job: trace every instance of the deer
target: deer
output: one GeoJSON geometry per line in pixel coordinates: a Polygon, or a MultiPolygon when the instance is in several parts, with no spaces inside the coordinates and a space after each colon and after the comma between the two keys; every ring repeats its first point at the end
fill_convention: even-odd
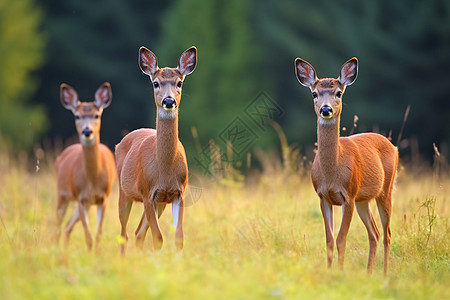
{"type": "Polygon", "coordinates": [[[356,80],[358,69],[358,59],[353,57],[342,65],[338,78],[318,78],[312,65],[300,58],[295,58],[295,70],[298,81],[304,86],[309,88],[312,94],[315,112],[317,116],[317,151],[312,165],[311,176],[313,186],[320,200],[320,206],[324,221],[325,228],[328,268],[332,267],[334,244],[334,225],[333,206],[342,206],[342,216],[341,225],[336,240],[339,268],[343,271],[346,241],[355,206],[359,215],[367,230],[369,242],[369,253],[366,273],[371,274],[380,234],[369,205],[371,200],[375,198],[383,229],[384,259],[384,275],[388,271],[391,236],[390,223],[392,203],[392,195],[398,160],[398,149],[385,137],[376,133],[361,133],[340,138],[340,118],[342,110],[342,97],[346,87],[350,85],[356,80]]]}
{"type": "Polygon", "coordinates": [[[96,246],[99,245],[107,202],[116,175],[114,155],[106,145],[100,143],[101,117],[104,109],[110,105],[112,97],[112,91],[109,83],[105,82],[95,91],[95,100],[91,102],[80,102],[77,93],[74,88],[63,82],[60,86],[60,98],[62,105],[73,113],[77,132],[80,143],[69,146],[58,156],[56,161],[57,183],[57,241],[59,241],[61,232],[61,225],[70,201],[76,201],[77,206],[74,214],[65,227],[65,246],[69,243],[70,235],[76,222],[81,220],[83,226],[88,250],[92,250],[93,240],[89,229],[88,210],[91,205],[97,205],[97,221],[96,246]]]}
{"type": "Polygon", "coordinates": [[[156,110],[156,129],[144,128],[138,129],[127,134],[116,147],[115,152],[119,185],[119,217],[121,225],[121,236],[124,242],[120,244],[122,257],[125,253],[126,244],[128,240],[127,225],[133,202],[143,202],[144,210],[140,222],[135,232],[136,243],[139,249],[143,245],[148,228],[151,228],[154,251],[162,249],[163,239],[158,221],[167,204],[171,204],[173,221],[175,228],[175,243],[177,251],[183,249],[183,225],[184,202],[183,197],[188,179],[188,168],[185,150],[178,136],[178,113],[182,92],[182,87],[185,77],[193,72],[197,63],[197,49],[193,46],[183,52],[179,58],[177,68],[164,67],[159,69],[157,58],[154,53],[145,47],[140,47],[138,61],[141,71],[150,78],[153,87],[156,110]]]}

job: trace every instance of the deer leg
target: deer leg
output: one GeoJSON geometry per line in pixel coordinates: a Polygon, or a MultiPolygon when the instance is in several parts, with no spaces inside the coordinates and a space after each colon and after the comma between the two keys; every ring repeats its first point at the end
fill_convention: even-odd
{"type": "Polygon", "coordinates": [[[120,243],[120,247],[121,255],[124,256],[125,254],[126,245],[128,240],[127,227],[127,225],[133,202],[132,200],[128,199],[122,191],[120,191],[119,194],[119,202],[118,206],[119,214],[119,218],[121,225],[121,238],[123,239],[120,243]]]}
{"type": "Polygon", "coordinates": [[[387,198],[381,199],[377,199],[377,204],[380,217],[383,229],[383,233],[384,255],[384,275],[386,275],[388,270],[389,262],[390,247],[391,239],[390,221],[391,211],[391,194],[390,192],[387,198]]]}
{"type": "Polygon", "coordinates": [[[155,207],[157,215],[158,220],[164,211],[166,207],[166,203],[156,203],[155,207]]]}
{"type": "Polygon", "coordinates": [[[334,243],[334,224],[333,207],[327,202],[321,198],[320,201],[320,205],[324,221],[325,227],[326,240],[327,252],[327,264],[328,268],[331,268],[333,259],[334,243]]]}
{"type": "MultiPolygon", "coordinates": [[[[149,225],[148,221],[146,217],[145,210],[144,211],[139,224],[135,232],[136,242],[136,246],[137,244],[138,248],[142,248],[143,244],[144,243],[147,231],[148,231],[149,225]]],[[[166,205],[163,203],[160,203],[156,204],[156,211],[158,220],[164,210],[166,205]]]]}
{"type": "Polygon", "coordinates": [[[79,221],[79,213],[78,204],[77,202],[76,207],[74,214],[71,219],[67,222],[65,229],[65,246],[67,246],[69,242],[71,231],[72,233],[73,228],[77,221],[79,221]]]}
{"type": "Polygon", "coordinates": [[[136,244],[138,248],[142,248],[146,235],[147,231],[149,227],[149,224],[147,220],[145,210],[144,210],[139,224],[136,230],[135,234],[136,240],[136,244]]]}
{"type": "Polygon", "coordinates": [[[58,200],[56,214],[57,218],[56,223],[56,228],[55,241],[58,245],[59,241],[61,232],[61,225],[64,217],[66,213],[69,201],[68,199],[62,196],[58,196],[58,200]]]}
{"type": "Polygon", "coordinates": [[[346,240],[348,233],[353,214],[354,208],[355,202],[354,204],[354,199],[350,199],[346,198],[347,201],[343,201],[342,210],[342,219],[341,224],[338,235],[336,241],[338,253],[338,259],[339,269],[343,270],[345,254],[346,246],[346,240]]]}
{"type": "Polygon", "coordinates": [[[98,245],[99,244],[102,233],[102,229],[104,220],[104,215],[106,207],[106,202],[104,198],[103,201],[97,207],[97,228],[96,241],[96,245],[98,245]]]}
{"type": "Polygon", "coordinates": [[[184,206],[184,202],[182,198],[180,198],[172,203],[172,208],[173,218],[174,224],[176,228],[175,235],[175,243],[177,250],[182,250],[183,246],[183,228],[182,224],[183,222],[184,206]]]}
{"type": "Polygon", "coordinates": [[[368,200],[363,202],[357,202],[356,205],[357,211],[366,228],[368,233],[369,243],[369,254],[367,268],[367,272],[371,275],[373,268],[373,263],[376,253],[378,243],[380,234],[370,209],[368,200]]]}
{"type": "Polygon", "coordinates": [[[86,242],[89,252],[92,248],[93,240],[89,229],[88,210],[88,205],[89,205],[86,200],[80,200],[79,203],[78,207],[80,219],[82,223],[84,230],[86,242]]]}
{"type": "Polygon", "coordinates": [[[157,250],[161,249],[163,241],[163,239],[159,226],[157,215],[157,210],[155,206],[155,201],[157,196],[156,192],[153,198],[148,200],[144,202],[144,207],[146,216],[150,226],[152,234],[153,246],[154,249],[157,250]]]}

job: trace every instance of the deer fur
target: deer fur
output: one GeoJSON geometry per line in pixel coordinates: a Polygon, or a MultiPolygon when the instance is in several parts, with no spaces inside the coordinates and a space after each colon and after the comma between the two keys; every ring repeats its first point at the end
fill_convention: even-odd
{"type": "Polygon", "coordinates": [[[340,75],[337,79],[327,78],[319,79],[313,67],[307,62],[297,57],[295,61],[295,67],[297,78],[302,85],[309,87],[313,95],[314,107],[317,117],[317,127],[318,149],[312,166],[311,175],[313,185],[320,199],[320,205],[325,225],[328,267],[332,266],[334,243],[334,228],[333,205],[342,206],[343,213],[341,225],[336,241],[339,267],[343,269],[347,236],[355,205],[359,215],[367,230],[369,238],[369,254],[367,268],[368,273],[372,272],[375,255],[380,234],[370,209],[369,203],[371,199],[376,199],[384,234],[384,272],[387,273],[388,267],[391,237],[390,222],[392,203],[392,194],[398,159],[398,151],[386,137],[375,133],[361,133],[346,137],[340,137],[340,116],[342,109],[342,96],[346,87],[356,81],[358,66],[357,58],[352,58],[343,65],[340,71],[340,75]]]}
{"type": "Polygon", "coordinates": [[[111,103],[112,95],[110,84],[106,82],[95,92],[95,100],[91,102],[80,102],[76,91],[68,85],[63,83],[60,87],[60,97],[62,105],[67,109],[72,111],[75,117],[76,128],[80,139],[80,143],[69,146],[59,155],[56,161],[58,199],[57,206],[57,239],[59,240],[61,224],[70,201],[77,201],[77,206],[74,216],[68,221],[65,231],[65,243],[69,242],[70,235],[76,222],[81,219],[84,229],[87,247],[91,249],[93,244],[91,234],[89,230],[88,211],[90,205],[94,204],[98,206],[97,213],[97,225],[96,244],[98,244],[101,236],[105,210],[107,203],[106,199],[110,194],[115,175],[115,165],[114,156],[107,146],[100,143],[101,116],[104,108],[108,107],[111,103]]]}
{"type": "MultiPolygon", "coordinates": [[[[147,230],[151,228],[154,250],[162,247],[163,239],[158,223],[158,219],[164,210],[167,204],[172,204],[173,219],[176,228],[175,239],[177,249],[183,249],[183,229],[182,225],[184,204],[183,197],[186,188],[188,177],[188,167],[184,148],[178,137],[178,108],[180,104],[182,87],[185,76],[190,74],[194,71],[197,61],[197,52],[195,47],[191,47],[180,56],[177,68],[159,68],[156,56],[145,47],[141,47],[139,53],[139,65],[143,73],[150,77],[154,90],[154,96],[157,112],[156,129],[142,129],[136,130],[126,135],[116,147],[116,155],[117,171],[119,178],[119,216],[121,224],[121,236],[127,241],[128,237],[126,228],[133,201],[144,202],[144,212],[135,234],[138,246],[142,246],[147,230]]],[[[125,253],[125,242],[121,247],[121,253],[125,253]]]]}

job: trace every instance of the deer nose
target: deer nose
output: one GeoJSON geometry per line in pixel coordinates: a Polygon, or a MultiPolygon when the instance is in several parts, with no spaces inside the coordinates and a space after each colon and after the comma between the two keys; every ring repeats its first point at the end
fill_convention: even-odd
{"type": "Polygon", "coordinates": [[[333,111],[332,107],[331,107],[327,105],[326,105],[320,108],[320,114],[323,118],[328,119],[326,118],[331,118],[333,113],[333,111]]]}
{"type": "Polygon", "coordinates": [[[82,133],[85,137],[89,137],[92,133],[93,132],[90,128],[86,127],[87,128],[83,129],[82,133]]]}
{"type": "Polygon", "coordinates": [[[162,104],[163,108],[167,110],[171,110],[175,108],[176,106],[176,101],[174,99],[170,97],[167,97],[163,99],[162,104]]]}

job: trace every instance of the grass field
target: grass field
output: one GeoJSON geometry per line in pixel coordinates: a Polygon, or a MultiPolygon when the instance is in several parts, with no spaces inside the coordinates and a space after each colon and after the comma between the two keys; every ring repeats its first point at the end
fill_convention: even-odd
{"type": "MultiPolygon", "coordinates": [[[[425,172],[412,174],[401,167],[397,180],[392,219],[392,244],[389,275],[383,277],[382,248],[379,244],[373,276],[366,275],[368,248],[367,233],[356,212],[349,232],[344,273],[337,269],[337,252],[332,271],[326,268],[325,234],[318,199],[314,192],[308,175],[298,175],[280,168],[262,173],[259,179],[241,185],[231,181],[218,183],[203,178],[197,185],[201,188],[201,196],[196,203],[185,208],[185,246],[182,254],[175,251],[170,208],[160,218],[165,244],[160,252],[152,252],[150,233],[147,237],[144,250],[135,249],[133,234],[142,212],[142,205],[134,204],[129,224],[130,239],[126,257],[122,259],[119,254],[120,232],[117,209],[117,183],[110,198],[100,247],[90,254],[87,250],[81,224],[76,225],[68,247],[56,246],[52,241],[55,223],[56,191],[56,179],[50,157],[42,162],[38,171],[23,159],[10,161],[7,155],[0,155],[0,299],[257,299],[450,299],[450,192],[449,175],[438,177],[425,172]]],[[[91,209],[91,232],[95,232],[95,212],[91,209]]],[[[340,223],[341,211],[338,207],[335,211],[336,228],[340,223]]],[[[377,223],[380,228],[378,213],[373,209],[377,223]]],[[[66,217],[70,217],[74,209],[72,204],[66,217]]]]}

